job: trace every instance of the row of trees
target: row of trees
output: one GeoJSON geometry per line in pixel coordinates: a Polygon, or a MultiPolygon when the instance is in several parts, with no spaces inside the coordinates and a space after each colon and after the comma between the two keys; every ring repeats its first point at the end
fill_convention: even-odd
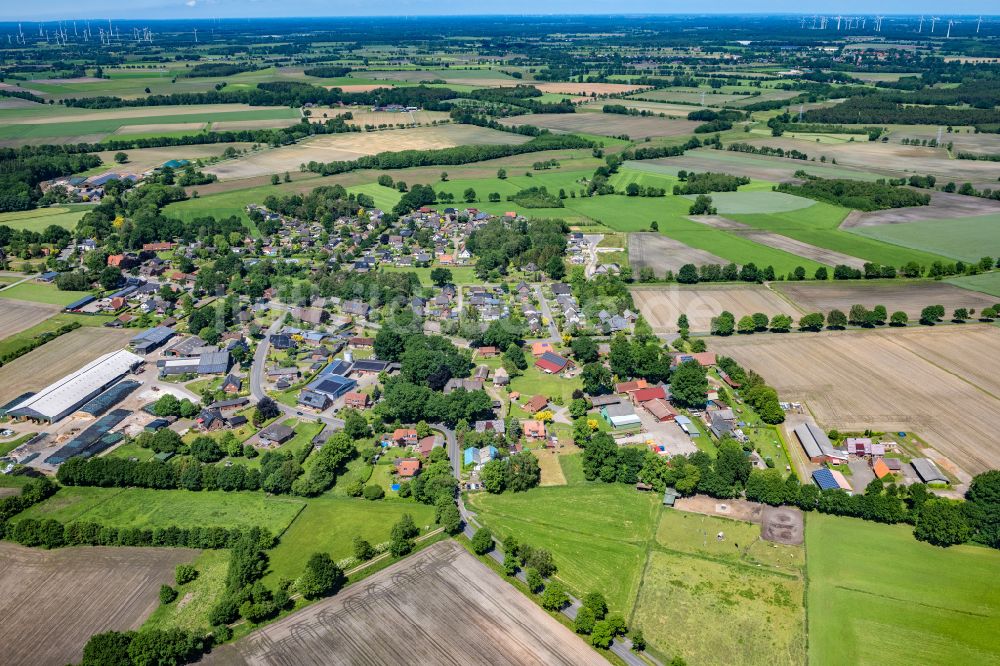
{"type": "Polygon", "coordinates": [[[88,545],[92,546],[165,547],[178,547],[202,549],[228,549],[243,536],[246,531],[239,528],[211,527],[191,527],[185,528],[173,526],[152,529],[118,527],[83,521],[77,521],[64,524],[54,519],[23,518],[14,523],[7,524],[4,533],[6,538],[29,547],[43,546],[49,548],[88,545]]]}

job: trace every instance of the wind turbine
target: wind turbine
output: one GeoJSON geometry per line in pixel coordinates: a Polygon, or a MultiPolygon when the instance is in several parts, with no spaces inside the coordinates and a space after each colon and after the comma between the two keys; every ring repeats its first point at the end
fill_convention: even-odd
{"type": "Polygon", "coordinates": [[[837,30],[839,31],[841,27],[841,21],[843,17],[839,15],[835,17],[837,21],[837,30]]]}
{"type": "Polygon", "coordinates": [[[932,17],[931,20],[931,32],[933,35],[934,31],[935,25],[937,21],[942,20],[938,17],[932,17]]]}
{"type": "Polygon", "coordinates": [[[918,33],[922,33],[922,27],[925,19],[923,15],[921,15],[918,29],[918,33]]]}
{"type": "Polygon", "coordinates": [[[977,20],[977,25],[976,34],[979,34],[980,29],[982,21],[982,17],[980,16],[977,20]]]}
{"type": "Polygon", "coordinates": [[[197,28],[194,28],[194,39],[195,43],[198,43],[197,32],[197,28]]]}
{"type": "Polygon", "coordinates": [[[946,38],[950,38],[950,34],[952,26],[957,23],[959,23],[959,21],[953,20],[949,20],[948,23],[948,28],[946,36],[946,38]]]}

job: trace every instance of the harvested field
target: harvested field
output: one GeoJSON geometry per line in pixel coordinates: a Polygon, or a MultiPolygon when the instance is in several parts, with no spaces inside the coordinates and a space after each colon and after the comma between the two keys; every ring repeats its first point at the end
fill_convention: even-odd
{"type": "Polygon", "coordinates": [[[288,127],[298,124],[300,120],[293,118],[281,119],[246,120],[240,121],[227,121],[213,122],[210,130],[219,132],[226,131],[233,131],[280,128],[288,127]]]}
{"type": "Polygon", "coordinates": [[[116,135],[145,134],[179,132],[190,132],[194,133],[205,129],[207,124],[202,122],[196,123],[170,123],[148,124],[126,125],[119,128],[112,134],[116,135]]]}
{"type": "Polygon", "coordinates": [[[657,233],[629,233],[628,239],[629,262],[635,272],[647,266],[652,268],[658,277],[662,277],[668,269],[675,272],[685,264],[694,264],[698,266],[712,264],[724,265],[729,262],[706,251],[690,247],[667,236],[657,233]]]}
{"type": "Polygon", "coordinates": [[[908,223],[920,221],[937,220],[945,221],[955,218],[980,216],[1000,213],[1000,202],[982,198],[935,191],[931,193],[931,205],[868,212],[854,211],[845,219],[840,228],[846,229],[908,223]]]}
{"type": "Polygon", "coordinates": [[[1000,466],[1000,444],[995,436],[995,416],[1000,410],[1000,330],[991,326],[973,325],[901,330],[852,331],[784,336],[762,335],[713,340],[712,350],[732,357],[745,366],[762,373],[784,400],[804,401],[822,429],[834,428],[844,431],[872,430],[915,432],[934,449],[926,453],[951,469],[953,463],[971,475],[1000,466]]]}
{"type": "Polygon", "coordinates": [[[0,311],[0,341],[44,321],[59,311],[59,306],[25,301],[11,301],[4,301],[0,311]]]}
{"type": "MultiPolygon", "coordinates": [[[[691,220],[747,238],[761,244],[798,255],[826,265],[833,266],[840,264],[848,265],[859,269],[863,267],[865,260],[850,256],[842,253],[808,244],[784,235],[757,229],[745,224],[719,216],[689,216],[691,220]]],[[[779,194],[777,193],[764,192],[760,194],[779,194]]],[[[751,192],[745,194],[757,194],[751,192]]]]}
{"type": "Polygon", "coordinates": [[[386,88],[391,86],[376,84],[345,84],[347,85],[323,86],[327,89],[339,88],[346,93],[363,93],[386,88]]]}
{"type": "Polygon", "coordinates": [[[733,313],[738,319],[744,315],[761,312],[771,317],[777,314],[786,314],[797,318],[800,314],[796,308],[773,291],[759,285],[720,285],[689,288],[678,286],[642,287],[632,288],[632,294],[636,305],[657,334],[676,332],[677,328],[676,322],[680,314],[687,314],[692,332],[706,332],[710,330],[711,319],[725,310],[733,313]]]}
{"type": "Polygon", "coordinates": [[[794,173],[802,168],[814,175],[832,178],[851,178],[865,180],[874,180],[881,176],[839,166],[778,157],[764,156],[729,151],[697,150],[687,152],[683,156],[627,163],[632,168],[675,176],[680,169],[699,172],[709,171],[720,172],[774,182],[792,181],[796,179],[794,173]]]}
{"type": "Polygon", "coordinates": [[[207,168],[203,171],[216,174],[221,179],[241,179],[289,171],[297,171],[300,164],[312,161],[325,162],[355,159],[359,157],[388,151],[417,150],[428,150],[474,144],[501,144],[522,143],[529,141],[530,137],[467,125],[450,125],[361,133],[349,133],[319,136],[303,142],[257,153],[207,168]]]}
{"type": "Polygon", "coordinates": [[[730,104],[740,100],[751,99],[748,94],[740,94],[726,93],[690,88],[669,88],[639,93],[632,98],[655,101],[678,102],[693,104],[702,104],[706,106],[720,106],[730,104]]]}
{"type": "MultiPolygon", "coordinates": [[[[248,143],[228,143],[220,144],[191,145],[125,150],[129,160],[124,167],[128,169],[140,172],[161,166],[166,162],[175,159],[185,159],[194,162],[200,159],[221,156],[226,148],[231,147],[238,150],[248,149],[254,144],[248,143]]],[[[114,165],[114,155],[119,151],[104,151],[98,153],[105,165],[114,165]]],[[[222,123],[215,123],[216,126],[222,123]]]]}
{"type": "Polygon", "coordinates": [[[585,96],[626,93],[642,90],[647,87],[634,85],[610,83],[586,83],[564,82],[541,82],[531,81],[526,83],[546,93],[552,93],[585,96]]]}
{"type": "Polygon", "coordinates": [[[0,546],[0,637],[4,647],[3,663],[11,665],[55,665],[79,662],[85,644],[92,634],[110,630],[137,629],[159,603],[158,595],[161,584],[173,584],[175,565],[193,561],[199,551],[177,548],[84,547],[45,551],[3,542],[0,546]]]}
{"type": "Polygon", "coordinates": [[[948,316],[958,307],[975,308],[977,312],[996,303],[996,298],[941,282],[932,281],[920,282],[887,281],[876,281],[842,283],[800,282],[774,282],[771,286],[806,312],[821,312],[826,313],[835,308],[847,312],[852,305],[860,303],[869,308],[880,304],[885,306],[889,313],[900,310],[906,312],[911,320],[918,319],[921,310],[928,305],[938,304],[944,307],[948,316]]]}
{"type": "Polygon", "coordinates": [[[350,587],[331,598],[319,602],[258,631],[233,644],[216,649],[204,659],[204,663],[221,665],[312,664],[464,663],[479,664],[605,664],[603,658],[569,630],[453,541],[441,542],[350,587]]]}
{"type": "Polygon", "coordinates": [[[688,105],[625,99],[618,99],[613,101],[601,100],[587,103],[580,106],[578,110],[582,112],[595,112],[600,113],[602,108],[605,104],[619,104],[627,108],[648,111],[655,113],[662,113],[668,116],[680,118],[686,118],[688,114],[705,107],[688,105]]]}
{"type": "Polygon", "coordinates": [[[276,107],[265,107],[240,104],[208,104],[201,105],[158,107],[136,107],[94,111],[83,109],[57,107],[45,114],[33,114],[17,118],[16,124],[40,125],[105,120],[120,120],[139,119],[152,116],[209,115],[224,116],[233,113],[256,112],[276,113],[276,107]]]}
{"type": "Polygon", "coordinates": [[[530,125],[556,131],[575,132],[607,136],[627,135],[635,140],[650,137],[681,136],[691,134],[699,123],[675,118],[640,117],[617,114],[591,113],[579,114],[532,114],[512,117],[506,121],[513,125],[530,125]]]}
{"type": "Polygon", "coordinates": [[[0,405],[27,391],[36,391],[102,355],[122,348],[133,335],[134,331],[95,327],[83,327],[60,337],[5,365],[0,368],[0,405]]]}
{"type": "MultiPolygon", "coordinates": [[[[367,109],[359,110],[351,108],[350,111],[354,119],[345,121],[349,124],[358,126],[373,125],[386,125],[393,126],[397,124],[430,124],[435,121],[449,120],[449,114],[445,112],[433,111],[394,112],[381,112],[371,111],[367,109]]],[[[340,110],[328,114],[331,118],[343,114],[340,110]]],[[[314,115],[313,120],[317,122],[325,122],[325,118],[318,118],[314,115]]]]}

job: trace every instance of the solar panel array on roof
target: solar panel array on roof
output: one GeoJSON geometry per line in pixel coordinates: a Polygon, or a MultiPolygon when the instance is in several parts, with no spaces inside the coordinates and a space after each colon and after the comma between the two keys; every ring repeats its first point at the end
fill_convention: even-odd
{"type": "Polygon", "coordinates": [[[158,326],[137,335],[131,339],[130,343],[136,350],[143,351],[148,351],[157,347],[175,334],[174,330],[168,327],[158,326]]]}
{"type": "Polygon", "coordinates": [[[823,468],[813,472],[812,477],[814,481],[821,490],[835,490],[840,488],[840,486],[829,469],[823,468]]]}
{"type": "Polygon", "coordinates": [[[110,431],[132,413],[123,409],[116,409],[101,418],[45,460],[47,464],[58,465],[73,457],[81,456],[87,458],[97,455],[121,439],[121,435],[108,437],[110,431]]]}
{"type": "Polygon", "coordinates": [[[125,380],[113,386],[84,405],[78,411],[86,413],[96,417],[104,414],[109,409],[120,402],[127,396],[141,386],[141,382],[130,380],[125,380]]]}

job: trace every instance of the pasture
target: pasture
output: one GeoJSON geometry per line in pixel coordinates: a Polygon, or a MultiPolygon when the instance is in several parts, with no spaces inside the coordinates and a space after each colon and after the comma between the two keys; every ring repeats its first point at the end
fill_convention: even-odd
{"type": "Polygon", "coordinates": [[[0,548],[0,612],[0,638],[4,646],[4,662],[8,664],[62,664],[80,662],[85,644],[92,634],[110,630],[137,629],[159,603],[158,596],[160,584],[173,584],[175,565],[193,561],[199,551],[178,548],[81,547],[48,551],[2,542],[0,548]]]}
{"type": "Polygon", "coordinates": [[[852,233],[900,246],[940,254],[954,259],[975,262],[984,256],[1000,256],[1000,212],[989,215],[931,220],[887,225],[855,227],[852,233]]]}
{"type": "Polygon", "coordinates": [[[656,334],[677,332],[677,319],[682,314],[687,314],[691,332],[706,332],[710,330],[712,318],[724,311],[729,311],[738,319],[744,315],[762,312],[770,317],[779,314],[786,314],[796,318],[800,314],[793,305],[768,288],[756,284],[738,285],[706,285],[691,287],[677,285],[650,287],[635,287],[631,291],[635,303],[656,334]]]}
{"type": "MultiPolygon", "coordinates": [[[[0,367],[0,405],[28,391],[36,391],[104,354],[121,349],[133,335],[135,331],[85,326],[64,335],[0,367]]],[[[0,299],[0,306],[5,302],[0,299]]]]}
{"type": "Polygon", "coordinates": [[[301,574],[309,557],[316,552],[327,552],[336,562],[353,556],[352,539],[358,535],[374,545],[388,542],[391,528],[403,513],[409,513],[422,531],[434,523],[434,507],[413,501],[390,499],[374,502],[358,498],[342,498],[325,495],[307,501],[306,505],[283,534],[280,542],[270,553],[270,570],[265,582],[276,582],[282,577],[293,579],[301,574]]]}
{"type": "Polygon", "coordinates": [[[19,514],[15,520],[25,518],[45,519],[52,518],[64,523],[79,521],[92,522],[115,527],[153,529],[160,527],[262,527],[279,536],[303,508],[305,502],[299,498],[268,496],[260,492],[194,491],[129,488],[63,487],[55,495],[19,514]]]}
{"type": "Polygon", "coordinates": [[[448,124],[434,127],[425,127],[362,133],[348,133],[317,136],[299,143],[256,153],[207,168],[206,172],[213,173],[223,180],[240,179],[289,171],[299,171],[299,165],[313,161],[319,162],[344,161],[388,151],[393,152],[407,150],[431,150],[462,145],[522,143],[528,141],[530,137],[469,125],[459,125],[448,124]]]}
{"type": "Polygon", "coordinates": [[[804,312],[821,312],[826,313],[835,308],[847,312],[853,304],[862,304],[870,308],[880,304],[885,306],[890,314],[895,311],[905,311],[912,322],[919,319],[920,311],[928,305],[941,304],[949,317],[957,307],[974,308],[978,311],[996,304],[997,299],[938,281],[914,281],[872,280],[868,281],[796,282],[775,282],[770,286],[793,302],[804,312]]]}
{"type": "Polygon", "coordinates": [[[900,666],[916,662],[929,663],[999,664],[1000,658],[996,648],[997,627],[1000,622],[1000,587],[983,582],[993,580],[1000,563],[1000,552],[987,548],[962,545],[943,549],[914,540],[911,526],[875,524],[856,519],[809,513],[806,524],[808,576],[809,663],[815,666],[849,663],[900,666]],[[891,646],[883,639],[893,637],[891,646]]]}
{"type": "Polygon", "coordinates": [[[783,400],[804,402],[822,428],[854,431],[915,432],[932,449],[923,451],[955,475],[957,467],[971,475],[1000,466],[1000,444],[993,435],[995,415],[1000,408],[1000,360],[1000,329],[986,325],[970,324],[946,327],[832,332],[808,334],[736,336],[712,340],[711,348],[762,374],[783,400]]]}
{"type": "Polygon", "coordinates": [[[257,631],[232,644],[216,648],[202,662],[218,666],[257,665],[289,663],[357,664],[362,663],[431,663],[601,665],[607,662],[581,639],[459,545],[450,539],[436,544],[365,579],[364,583],[355,585],[257,631]]]}
{"type": "Polygon", "coordinates": [[[638,592],[647,545],[653,536],[660,499],[655,493],[637,493],[633,487],[618,484],[537,487],[525,493],[494,495],[481,493],[470,496],[468,502],[480,521],[500,537],[514,534],[520,541],[550,550],[558,567],[557,578],[579,596],[593,590],[603,591],[613,612],[629,613],[638,592]]]}
{"type": "Polygon", "coordinates": [[[620,114],[599,113],[559,114],[532,114],[508,118],[508,123],[515,126],[529,125],[562,132],[581,132],[587,134],[613,137],[622,135],[626,135],[633,139],[644,139],[648,137],[668,137],[689,135],[699,123],[685,119],[631,116],[620,114]]]}
{"type": "MultiPolygon", "coordinates": [[[[759,214],[780,213],[800,210],[811,207],[816,203],[812,200],[784,193],[765,190],[749,191],[723,192],[710,193],[713,203],[719,214],[759,214]]],[[[684,195],[692,202],[696,199],[696,195],[684,195]]]]}
{"type": "Polygon", "coordinates": [[[758,542],[759,526],[731,520],[663,510],[656,543],[649,555],[632,623],[641,628],[653,648],[663,655],[681,655],[688,663],[779,664],[801,664],[805,662],[806,636],[804,597],[805,585],[801,571],[804,555],[803,548],[758,542]],[[725,535],[721,541],[716,538],[718,533],[725,535]]]}
{"type": "Polygon", "coordinates": [[[4,225],[16,230],[27,230],[42,233],[49,225],[55,225],[72,231],[81,217],[85,214],[86,208],[51,207],[25,211],[0,213],[0,225],[4,225]]]}
{"type": "Polygon", "coordinates": [[[685,264],[693,264],[697,266],[713,264],[725,264],[729,262],[706,251],[689,247],[669,237],[656,233],[629,233],[628,238],[629,263],[635,272],[644,267],[652,268],[657,277],[662,277],[668,270],[676,272],[685,264]]]}
{"type": "Polygon", "coordinates": [[[58,306],[24,301],[5,301],[0,308],[0,354],[4,353],[2,349],[7,338],[39,324],[55,314],[59,310],[58,306]]]}

